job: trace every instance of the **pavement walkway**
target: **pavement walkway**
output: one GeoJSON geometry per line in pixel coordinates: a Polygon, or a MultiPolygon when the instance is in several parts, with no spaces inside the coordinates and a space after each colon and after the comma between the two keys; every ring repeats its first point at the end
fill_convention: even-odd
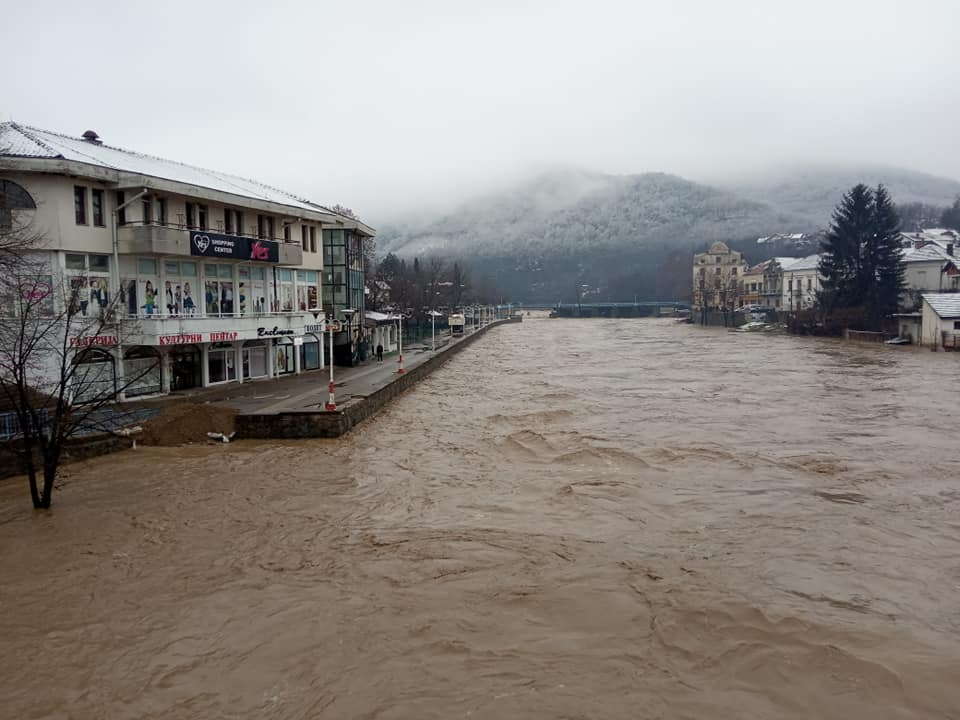
{"type": "MultiPolygon", "coordinates": [[[[230,384],[211,388],[199,388],[170,394],[155,401],[144,401],[144,406],[155,403],[159,405],[179,401],[208,402],[229,407],[242,414],[268,414],[295,411],[323,411],[328,397],[329,367],[292,376],[230,384]]],[[[399,358],[396,352],[386,356],[381,364],[373,358],[356,367],[334,367],[335,399],[339,410],[353,399],[366,397],[398,378],[399,358]]],[[[460,337],[437,337],[437,351],[432,351],[429,343],[418,343],[404,349],[404,370],[411,370],[437,355],[443,353],[472,335],[474,331],[460,337]]]]}

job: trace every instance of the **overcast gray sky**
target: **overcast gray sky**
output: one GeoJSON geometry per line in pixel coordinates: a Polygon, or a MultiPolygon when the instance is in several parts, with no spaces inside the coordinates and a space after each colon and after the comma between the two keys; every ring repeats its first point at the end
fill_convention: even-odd
{"type": "Polygon", "coordinates": [[[661,170],[700,180],[797,160],[888,163],[960,178],[960,41],[960,0],[782,0],[480,1],[219,2],[170,0],[163,2],[3,2],[0,18],[0,118],[76,135],[93,128],[108,143],[260,179],[326,203],[343,202],[376,226],[407,212],[446,205],[556,164],[616,173],[661,170]]]}

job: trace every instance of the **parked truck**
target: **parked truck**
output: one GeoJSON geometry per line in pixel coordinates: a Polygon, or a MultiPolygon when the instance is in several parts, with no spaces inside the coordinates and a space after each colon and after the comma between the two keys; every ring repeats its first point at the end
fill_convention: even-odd
{"type": "Polygon", "coordinates": [[[465,316],[461,313],[456,314],[452,314],[448,316],[448,324],[451,331],[451,335],[456,336],[464,334],[465,320],[465,316]]]}

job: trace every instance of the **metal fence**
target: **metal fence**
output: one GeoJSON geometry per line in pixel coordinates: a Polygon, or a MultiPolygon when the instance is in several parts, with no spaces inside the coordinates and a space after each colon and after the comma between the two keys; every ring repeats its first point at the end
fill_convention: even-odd
{"type": "MultiPolygon", "coordinates": [[[[6,441],[14,439],[20,436],[22,432],[19,419],[16,413],[9,412],[7,413],[0,413],[0,440],[6,441]]],[[[48,421],[48,414],[46,409],[41,409],[39,413],[42,426],[45,427],[48,421]]]]}

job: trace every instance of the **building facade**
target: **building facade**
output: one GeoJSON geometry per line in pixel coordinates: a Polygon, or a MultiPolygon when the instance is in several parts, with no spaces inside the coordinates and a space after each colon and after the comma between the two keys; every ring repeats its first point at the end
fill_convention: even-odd
{"type": "Polygon", "coordinates": [[[815,254],[803,258],[797,259],[784,263],[782,271],[782,289],[781,308],[788,312],[796,312],[813,308],[816,303],[822,280],[819,270],[820,254],[815,254]]]}
{"type": "Polygon", "coordinates": [[[924,293],[922,297],[920,344],[936,348],[955,351],[960,350],[960,293],[924,293]]]}
{"type": "Polygon", "coordinates": [[[724,243],[719,241],[712,244],[707,252],[695,254],[694,261],[692,283],[692,306],[694,319],[703,322],[709,322],[708,317],[715,316],[726,318],[742,305],[740,298],[743,291],[742,281],[747,265],[741,252],[732,250],[724,243]]]}
{"type": "Polygon", "coordinates": [[[373,230],[359,221],[261,183],[108,146],[90,131],[79,138],[5,122],[0,125],[0,180],[30,216],[31,231],[44,241],[35,254],[48,272],[51,288],[61,283],[67,292],[51,294],[70,298],[85,317],[112,308],[109,328],[101,337],[70,338],[83,362],[99,365],[98,375],[131,397],[273,377],[323,367],[326,362],[322,332],[324,285],[323,234],[340,232],[362,240],[373,236],[373,230]],[[136,376],[140,367],[155,368],[127,388],[123,378],[136,376]]]}

